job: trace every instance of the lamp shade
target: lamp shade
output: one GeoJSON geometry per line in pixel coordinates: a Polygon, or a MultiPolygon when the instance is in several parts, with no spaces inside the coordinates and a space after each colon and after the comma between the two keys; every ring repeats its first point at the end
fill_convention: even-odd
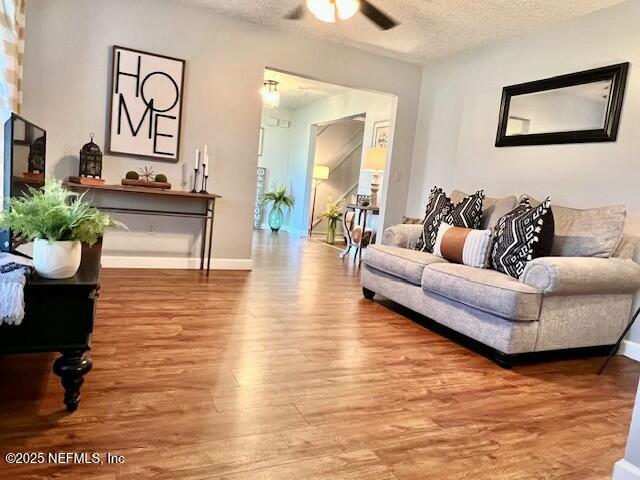
{"type": "Polygon", "coordinates": [[[314,179],[323,180],[327,180],[329,177],[329,167],[321,165],[314,165],[313,173],[313,177],[314,179]]]}
{"type": "Polygon", "coordinates": [[[371,147],[366,151],[363,169],[370,171],[380,172],[384,171],[385,167],[386,157],[386,147],[371,147]]]}

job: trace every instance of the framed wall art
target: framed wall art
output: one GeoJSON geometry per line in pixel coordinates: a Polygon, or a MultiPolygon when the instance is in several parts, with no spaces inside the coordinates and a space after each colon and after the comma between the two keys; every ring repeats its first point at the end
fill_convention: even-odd
{"type": "Polygon", "coordinates": [[[379,121],[374,123],[373,143],[372,144],[373,147],[382,147],[387,148],[389,141],[390,120],[386,120],[384,121],[379,121]]]}
{"type": "Polygon", "coordinates": [[[185,62],[184,60],[118,46],[113,46],[112,63],[109,140],[107,147],[110,153],[177,162],[179,157],[185,62]]]}

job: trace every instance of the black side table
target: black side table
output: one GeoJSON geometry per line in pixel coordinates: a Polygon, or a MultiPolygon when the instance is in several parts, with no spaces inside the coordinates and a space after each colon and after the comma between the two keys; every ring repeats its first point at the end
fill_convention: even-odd
{"type": "Polygon", "coordinates": [[[602,373],[608,364],[611,359],[617,352],[621,343],[633,325],[640,313],[640,306],[636,311],[632,318],[630,322],[612,349],[607,358],[599,370],[598,375],[602,374],[602,373]]]}
{"type": "Polygon", "coordinates": [[[347,204],[345,207],[347,211],[359,212],[356,223],[362,228],[362,235],[359,242],[354,242],[350,232],[346,232],[347,242],[346,248],[340,253],[339,258],[342,259],[349,253],[352,247],[355,247],[356,251],[354,261],[361,261],[362,251],[366,246],[363,242],[365,235],[367,223],[367,216],[369,213],[373,215],[379,215],[380,210],[379,207],[371,206],[372,205],[365,206],[354,204],[347,204]]]}

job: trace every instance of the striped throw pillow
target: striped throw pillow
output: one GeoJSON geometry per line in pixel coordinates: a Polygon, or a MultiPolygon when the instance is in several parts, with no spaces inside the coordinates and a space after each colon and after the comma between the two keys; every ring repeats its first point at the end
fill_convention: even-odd
{"type": "Polygon", "coordinates": [[[459,263],[473,267],[480,268],[486,268],[492,243],[492,232],[490,229],[486,230],[480,230],[461,227],[455,227],[442,221],[438,231],[434,248],[434,255],[444,258],[454,263],[459,263]]]}

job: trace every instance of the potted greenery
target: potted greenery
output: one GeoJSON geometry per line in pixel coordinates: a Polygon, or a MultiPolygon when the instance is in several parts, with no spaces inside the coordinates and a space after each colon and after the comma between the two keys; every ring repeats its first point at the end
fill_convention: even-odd
{"type": "Polygon", "coordinates": [[[327,229],[326,242],[329,244],[334,244],[335,240],[335,235],[338,222],[343,216],[342,209],[342,202],[340,201],[335,202],[330,198],[329,198],[326,209],[322,214],[321,217],[327,220],[328,225],[327,229]]]}
{"type": "Polygon", "coordinates": [[[53,279],[69,278],[77,272],[81,259],[81,243],[94,244],[101,238],[108,227],[122,225],[112,220],[107,215],[83,202],[83,196],[64,189],[60,182],[48,180],[43,189],[30,188],[26,196],[9,199],[8,209],[0,215],[0,228],[11,229],[15,235],[26,240],[33,240],[33,264],[36,271],[41,277],[53,279]]]}
{"type": "Polygon", "coordinates": [[[282,226],[284,216],[282,210],[283,207],[290,208],[293,206],[294,202],[293,196],[287,195],[287,188],[284,184],[277,186],[273,186],[272,191],[268,192],[263,195],[263,203],[267,204],[271,203],[272,205],[270,213],[268,217],[269,225],[273,233],[274,232],[278,232],[282,226]]]}

